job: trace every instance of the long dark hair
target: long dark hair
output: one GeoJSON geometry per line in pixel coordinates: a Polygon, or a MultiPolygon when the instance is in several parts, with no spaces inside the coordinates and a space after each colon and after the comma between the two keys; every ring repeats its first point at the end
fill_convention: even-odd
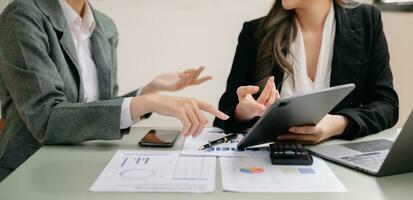
{"type": "MultiPolygon", "coordinates": [[[[258,41],[257,66],[254,75],[254,80],[261,89],[264,86],[267,80],[272,74],[273,67],[279,67],[286,73],[293,75],[292,65],[287,60],[286,54],[289,47],[296,37],[298,29],[295,22],[295,10],[286,10],[283,8],[281,0],[276,0],[268,14],[260,21],[256,34],[258,41]]],[[[348,0],[334,0],[336,5],[347,8],[352,8],[357,7],[358,3],[348,0]]]]}

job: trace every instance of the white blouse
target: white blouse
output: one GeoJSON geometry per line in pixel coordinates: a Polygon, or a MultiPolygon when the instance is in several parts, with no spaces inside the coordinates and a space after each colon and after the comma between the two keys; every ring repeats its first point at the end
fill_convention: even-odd
{"type": "Polygon", "coordinates": [[[288,73],[284,73],[282,90],[280,94],[282,98],[306,93],[323,89],[330,87],[331,68],[334,50],[334,45],[336,25],[335,19],[334,4],[332,3],[323,28],[323,33],[321,45],[314,82],[308,77],[306,58],[303,35],[300,25],[296,19],[298,29],[296,38],[291,45],[287,57],[288,62],[292,65],[294,76],[289,75],[288,73]]]}
{"type": "MultiPolygon", "coordinates": [[[[97,69],[92,55],[92,47],[90,39],[96,27],[96,23],[91,8],[86,1],[85,6],[83,17],[79,16],[77,12],[68,4],[66,0],[58,0],[62,8],[64,16],[66,20],[71,33],[76,50],[80,68],[81,76],[83,83],[84,97],[83,101],[88,102],[99,101],[99,89],[97,69]]],[[[132,122],[130,111],[130,106],[132,98],[130,96],[129,98],[125,98],[122,104],[121,110],[120,129],[125,129],[131,126],[132,122]]]]}

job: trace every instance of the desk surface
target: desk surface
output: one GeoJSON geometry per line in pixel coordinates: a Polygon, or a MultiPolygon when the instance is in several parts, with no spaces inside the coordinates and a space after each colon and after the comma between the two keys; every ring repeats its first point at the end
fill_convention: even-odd
{"type": "MultiPolygon", "coordinates": [[[[123,141],[101,141],[87,142],[77,145],[53,146],[44,146],[12,174],[0,184],[0,199],[12,200],[17,199],[43,200],[48,199],[86,199],[90,200],[95,199],[99,200],[114,199],[118,200],[127,199],[189,199],[193,200],[200,199],[235,199],[239,200],[246,199],[287,199],[291,200],[296,199],[302,200],[317,199],[373,199],[377,200],[386,199],[410,199],[413,195],[413,173],[377,178],[328,162],[329,165],[348,190],[344,193],[235,193],[222,191],[221,177],[220,170],[217,170],[216,189],[215,193],[203,194],[169,193],[98,193],[88,192],[89,188],[112,157],[117,149],[142,149],[137,146],[137,141],[149,130],[145,128],[133,128],[130,135],[124,137],[123,141]]],[[[397,135],[397,129],[391,129],[381,133],[361,139],[366,140],[385,138],[393,140],[397,135]]],[[[184,141],[181,137],[175,145],[174,149],[181,149],[184,141]]],[[[338,143],[343,141],[334,140],[325,143],[338,143]]]]}

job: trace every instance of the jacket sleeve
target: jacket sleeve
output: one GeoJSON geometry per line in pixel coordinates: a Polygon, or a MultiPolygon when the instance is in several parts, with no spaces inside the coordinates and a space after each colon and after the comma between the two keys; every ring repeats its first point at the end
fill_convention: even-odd
{"type": "Polygon", "coordinates": [[[227,132],[236,132],[243,131],[247,128],[249,128],[255,123],[256,119],[252,120],[248,122],[241,123],[234,119],[234,114],[236,106],[238,103],[237,89],[241,86],[244,86],[253,84],[252,77],[253,71],[255,67],[256,57],[256,48],[254,44],[254,31],[248,22],[243,24],[243,28],[239,36],[238,40],[238,44],[230,73],[227,82],[226,90],[222,96],[219,102],[219,109],[231,117],[226,121],[215,118],[214,122],[214,126],[224,129],[227,132]]]}
{"type": "Polygon", "coordinates": [[[398,96],[393,87],[393,77],[389,62],[390,58],[387,43],[383,29],[380,11],[377,7],[372,7],[373,31],[371,36],[373,40],[372,48],[370,58],[371,58],[367,72],[368,76],[365,91],[361,97],[362,101],[361,106],[357,108],[351,108],[342,110],[337,113],[348,117],[350,120],[349,124],[343,134],[338,138],[351,139],[364,136],[378,132],[391,127],[397,123],[399,115],[399,107],[398,96]]]}
{"type": "Polygon", "coordinates": [[[73,143],[97,139],[108,140],[121,138],[120,129],[120,118],[122,98],[88,103],[77,103],[69,102],[63,91],[65,86],[57,68],[48,55],[49,50],[48,41],[48,37],[43,29],[43,25],[39,16],[33,15],[21,9],[12,14],[7,17],[6,22],[2,23],[2,40],[0,44],[0,68],[1,76],[8,91],[18,111],[20,117],[33,136],[42,144],[52,144],[73,143]]]}

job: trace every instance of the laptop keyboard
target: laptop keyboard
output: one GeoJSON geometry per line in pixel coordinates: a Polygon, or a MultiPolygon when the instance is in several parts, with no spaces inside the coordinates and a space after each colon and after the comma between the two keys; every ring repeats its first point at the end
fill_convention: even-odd
{"type": "Polygon", "coordinates": [[[341,159],[345,160],[352,163],[362,166],[378,170],[384,161],[386,154],[382,152],[373,152],[369,153],[361,154],[358,155],[341,157],[341,159]]]}
{"type": "Polygon", "coordinates": [[[386,140],[382,139],[384,140],[377,140],[361,142],[354,143],[342,144],[342,146],[343,146],[350,149],[364,153],[375,152],[379,151],[388,150],[392,147],[393,143],[392,141],[386,140]]]}

